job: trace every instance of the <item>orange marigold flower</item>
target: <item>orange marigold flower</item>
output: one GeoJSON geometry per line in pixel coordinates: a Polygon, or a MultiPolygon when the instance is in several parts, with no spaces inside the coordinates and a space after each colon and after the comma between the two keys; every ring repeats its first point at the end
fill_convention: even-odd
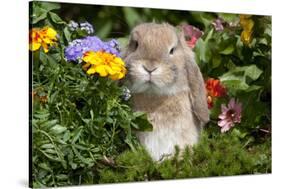
{"type": "Polygon", "coordinates": [[[205,85],[207,92],[208,96],[215,97],[221,97],[226,95],[226,90],[225,88],[220,81],[221,80],[210,78],[206,81],[205,85]]]}
{"type": "Polygon", "coordinates": [[[29,34],[29,48],[31,51],[35,51],[39,49],[42,46],[45,53],[47,53],[49,50],[49,46],[53,46],[56,44],[57,38],[57,32],[53,29],[49,27],[45,27],[41,29],[39,28],[32,28],[29,34]]]}
{"type": "Polygon", "coordinates": [[[116,56],[116,55],[101,51],[96,52],[92,51],[87,51],[89,52],[84,53],[82,60],[86,63],[82,66],[84,70],[88,70],[85,72],[90,75],[93,74],[97,73],[102,77],[107,77],[107,76],[113,80],[118,80],[124,78],[127,71],[125,67],[125,64],[121,58],[116,56]]]}

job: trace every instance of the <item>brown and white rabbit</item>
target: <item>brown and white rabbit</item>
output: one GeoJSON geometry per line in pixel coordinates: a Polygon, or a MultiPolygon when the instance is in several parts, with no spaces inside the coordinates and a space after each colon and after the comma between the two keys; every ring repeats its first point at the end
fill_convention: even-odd
{"type": "Polygon", "coordinates": [[[137,26],[132,30],[128,46],[123,56],[128,68],[128,73],[129,87],[132,93],[132,98],[134,106],[134,110],[146,112],[150,121],[153,126],[153,132],[137,132],[137,136],[142,144],[144,145],[154,160],[160,160],[167,155],[173,155],[175,148],[177,144],[181,150],[187,146],[191,146],[197,143],[200,133],[201,127],[209,121],[209,115],[206,98],[206,93],[203,80],[202,75],[195,61],[193,52],[186,44],[183,33],[178,31],[172,26],[168,24],[145,23],[137,26]]]}

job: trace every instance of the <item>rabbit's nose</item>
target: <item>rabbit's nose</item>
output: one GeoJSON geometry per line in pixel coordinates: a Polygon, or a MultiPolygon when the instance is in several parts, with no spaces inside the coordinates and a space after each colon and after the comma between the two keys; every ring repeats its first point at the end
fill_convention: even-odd
{"type": "Polygon", "coordinates": [[[143,65],[144,70],[146,71],[150,74],[157,69],[157,67],[149,68],[143,65]]]}

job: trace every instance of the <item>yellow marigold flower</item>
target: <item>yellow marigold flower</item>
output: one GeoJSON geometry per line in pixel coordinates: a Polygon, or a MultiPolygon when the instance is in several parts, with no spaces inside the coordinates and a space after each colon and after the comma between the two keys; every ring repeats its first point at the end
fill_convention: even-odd
{"type": "Polygon", "coordinates": [[[39,49],[42,46],[45,53],[47,53],[49,50],[49,46],[52,46],[56,44],[57,38],[57,32],[53,29],[49,27],[45,27],[41,29],[39,28],[35,28],[31,29],[29,36],[29,48],[31,51],[35,51],[39,49]]]}
{"type": "Polygon", "coordinates": [[[240,15],[240,24],[243,29],[242,33],[241,34],[241,39],[244,44],[248,45],[250,44],[252,40],[252,36],[254,24],[254,22],[251,18],[251,15],[240,15]]]}
{"type": "Polygon", "coordinates": [[[98,73],[101,77],[105,77],[107,76],[112,79],[114,80],[118,80],[124,77],[126,73],[125,62],[124,64],[123,60],[115,55],[101,51],[95,52],[91,51],[87,51],[89,52],[84,53],[83,60],[86,63],[82,66],[84,70],[88,70],[85,72],[90,75],[93,74],[98,73]]]}

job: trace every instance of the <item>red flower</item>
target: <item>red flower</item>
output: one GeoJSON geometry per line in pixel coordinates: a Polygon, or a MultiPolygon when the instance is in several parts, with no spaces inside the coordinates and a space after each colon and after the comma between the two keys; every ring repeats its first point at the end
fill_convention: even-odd
{"type": "Polygon", "coordinates": [[[209,78],[205,83],[205,85],[207,93],[207,99],[208,107],[210,110],[213,106],[214,102],[214,97],[222,97],[226,95],[226,91],[225,87],[221,84],[220,80],[215,79],[211,78],[209,78]]]}
{"type": "Polygon", "coordinates": [[[207,92],[208,96],[215,97],[221,97],[226,95],[226,91],[225,87],[221,84],[220,80],[215,79],[211,78],[206,81],[205,85],[207,92]]]}

